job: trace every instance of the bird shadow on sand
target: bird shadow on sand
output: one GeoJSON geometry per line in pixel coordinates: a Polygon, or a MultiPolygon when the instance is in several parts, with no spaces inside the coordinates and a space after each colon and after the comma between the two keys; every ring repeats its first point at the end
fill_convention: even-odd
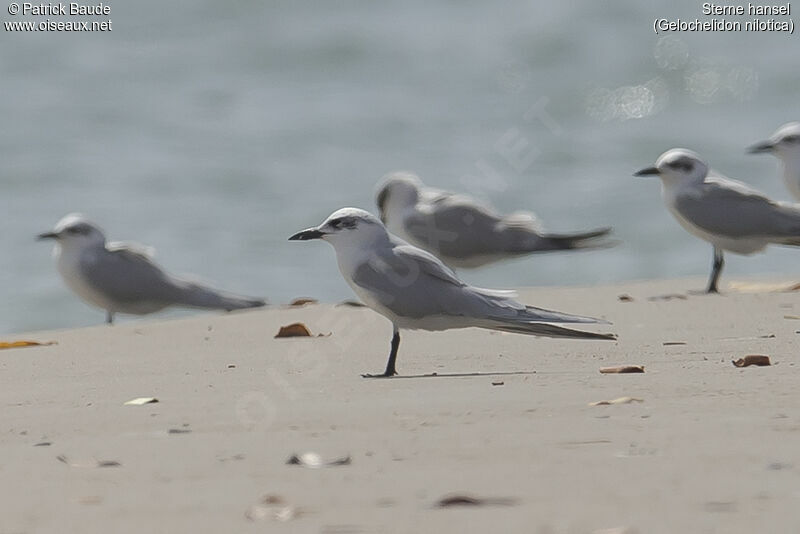
{"type": "Polygon", "coordinates": [[[518,375],[532,375],[538,373],[535,371],[511,371],[509,372],[487,372],[453,373],[434,373],[410,375],[397,375],[390,377],[372,377],[361,375],[365,378],[381,378],[394,380],[399,379],[441,378],[454,378],[477,377],[513,376],[518,375]]]}

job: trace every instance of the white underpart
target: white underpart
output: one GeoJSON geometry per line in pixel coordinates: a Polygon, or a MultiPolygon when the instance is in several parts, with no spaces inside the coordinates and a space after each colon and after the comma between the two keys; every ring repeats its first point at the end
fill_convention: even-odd
{"type": "Polygon", "coordinates": [[[113,313],[115,311],[111,302],[103,296],[103,294],[93,289],[82,274],[80,266],[81,259],[94,254],[104,253],[106,250],[98,251],[93,251],[87,248],[81,249],[82,248],[72,246],[64,247],[57,243],[54,247],[53,251],[53,255],[56,261],[57,268],[66,285],[82,299],[89,303],[113,313]]]}

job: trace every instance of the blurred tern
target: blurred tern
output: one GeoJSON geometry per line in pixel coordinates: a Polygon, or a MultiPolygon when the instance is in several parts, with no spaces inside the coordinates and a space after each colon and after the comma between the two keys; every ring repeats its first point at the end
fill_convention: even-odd
{"type": "Polygon", "coordinates": [[[769,244],[800,246],[800,206],[771,200],[745,184],[725,177],[715,172],[695,153],[689,150],[677,148],[669,150],[660,156],[654,166],[637,171],[634,176],[660,176],[662,184],[662,197],[665,205],[682,226],[690,233],[712,244],[714,253],[714,260],[707,290],[708,294],[718,292],[717,284],[724,264],[723,251],[748,255],[764,250],[769,244]]]}
{"type": "Polygon", "coordinates": [[[390,320],[394,326],[390,354],[384,374],[378,375],[362,375],[366,377],[390,377],[396,374],[396,360],[400,340],[399,329],[420,329],[436,331],[454,328],[478,327],[496,330],[542,336],[609,340],[617,338],[612,334],[600,334],[563,328],[549,323],[609,323],[593,318],[576,316],[527,306],[514,300],[512,292],[475,288],[464,283],[436,257],[393,236],[377,218],[362,209],[344,208],[333,213],[320,225],[294,234],[289,240],[323,239],[334,247],[342,276],[365,304],[390,320]]]}
{"type": "Polygon", "coordinates": [[[431,252],[452,268],[474,268],[501,260],[534,253],[576,249],[602,248],[614,244],[598,239],[608,235],[612,228],[603,228],[581,233],[567,234],[545,234],[535,215],[529,212],[519,212],[504,216],[481,204],[473,198],[426,187],[414,173],[396,172],[386,176],[376,197],[381,218],[389,231],[415,245],[431,252]]]}
{"type": "Polygon", "coordinates": [[[52,232],[40,234],[38,239],[54,239],[56,243],[53,252],[59,272],[67,285],[81,298],[88,303],[106,310],[106,322],[112,324],[115,312],[140,315],[155,312],[170,306],[229,310],[264,306],[264,299],[244,297],[216,290],[191,281],[181,279],[164,272],[152,259],[153,250],[144,247],[121,243],[107,243],[102,230],[79,214],[69,214],[60,220],[52,232]]]}
{"type": "Polygon", "coordinates": [[[780,127],[768,140],[757,143],[748,148],[748,153],[770,153],[776,156],[781,162],[784,181],[789,191],[796,199],[800,200],[800,122],[790,122],[780,127]]]}

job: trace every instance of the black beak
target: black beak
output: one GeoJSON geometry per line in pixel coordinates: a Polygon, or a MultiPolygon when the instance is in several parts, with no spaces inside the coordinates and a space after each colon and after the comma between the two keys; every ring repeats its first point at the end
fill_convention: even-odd
{"type": "Polygon", "coordinates": [[[640,170],[634,173],[633,176],[641,177],[644,176],[651,176],[660,175],[660,171],[655,167],[649,167],[640,170]]]}
{"type": "Polygon", "coordinates": [[[319,239],[326,234],[322,232],[315,228],[311,228],[299,232],[289,237],[289,240],[308,240],[319,239]]]}
{"type": "Polygon", "coordinates": [[[38,240],[51,239],[56,239],[58,238],[58,234],[53,232],[45,232],[47,233],[42,233],[36,236],[38,240]]]}
{"type": "Polygon", "coordinates": [[[772,152],[775,146],[774,142],[768,141],[765,141],[754,144],[747,148],[747,153],[754,154],[772,152]]]}

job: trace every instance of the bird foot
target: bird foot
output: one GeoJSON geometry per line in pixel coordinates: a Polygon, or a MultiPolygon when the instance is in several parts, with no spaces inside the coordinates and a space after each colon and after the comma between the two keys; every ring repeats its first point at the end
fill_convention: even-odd
{"type": "Polygon", "coordinates": [[[688,290],[686,294],[694,296],[713,295],[720,295],[721,293],[716,289],[705,289],[703,290],[688,290]]]}
{"type": "Polygon", "coordinates": [[[391,378],[397,375],[397,373],[396,372],[388,373],[384,372],[386,373],[378,374],[361,374],[362,378],[391,378]]]}

